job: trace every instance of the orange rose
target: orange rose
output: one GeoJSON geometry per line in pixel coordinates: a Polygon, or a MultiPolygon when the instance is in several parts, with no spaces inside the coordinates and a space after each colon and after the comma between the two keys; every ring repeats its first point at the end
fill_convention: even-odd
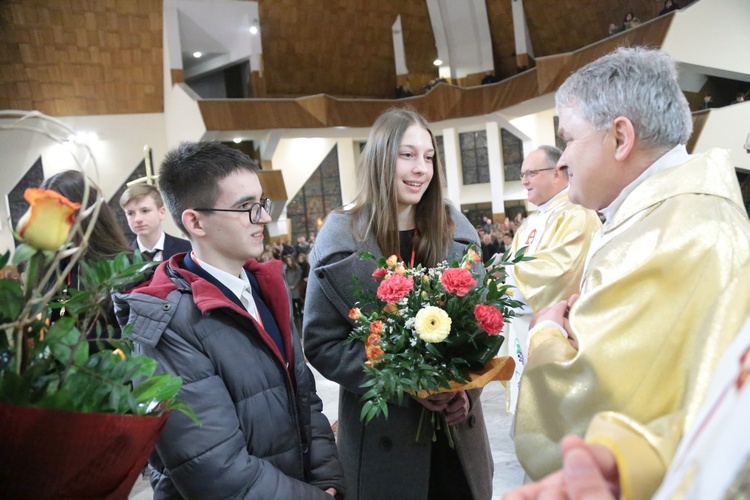
{"type": "Polygon", "coordinates": [[[367,345],[377,345],[381,342],[381,337],[378,335],[374,333],[373,333],[368,336],[367,343],[367,345]]]}
{"type": "Polygon", "coordinates": [[[468,249],[467,254],[468,257],[471,262],[480,262],[481,258],[476,251],[472,249],[468,249]]]}
{"type": "Polygon", "coordinates": [[[388,303],[385,307],[383,307],[382,311],[387,314],[398,315],[399,311],[398,312],[398,307],[394,304],[393,304],[388,303]]]}
{"type": "Polygon", "coordinates": [[[361,310],[358,308],[351,308],[349,312],[349,318],[356,321],[357,320],[362,316],[361,310]]]}
{"type": "Polygon", "coordinates": [[[366,345],[366,353],[368,360],[375,361],[384,354],[383,349],[377,345],[366,345]]]}
{"type": "Polygon", "coordinates": [[[393,267],[397,264],[399,260],[397,256],[395,255],[391,255],[386,261],[386,265],[389,267],[393,267]]]}
{"type": "Polygon", "coordinates": [[[377,320],[373,322],[372,322],[370,326],[370,330],[372,334],[376,334],[376,335],[381,333],[383,329],[383,325],[381,320],[377,320]]]}
{"type": "Polygon", "coordinates": [[[80,208],[80,204],[71,202],[66,198],[54,191],[35,188],[27,188],[24,194],[25,200],[30,204],[30,208],[22,217],[17,226],[17,231],[22,241],[39,250],[56,250],[66,241],[71,227],[75,219],[75,211],[80,208]]]}

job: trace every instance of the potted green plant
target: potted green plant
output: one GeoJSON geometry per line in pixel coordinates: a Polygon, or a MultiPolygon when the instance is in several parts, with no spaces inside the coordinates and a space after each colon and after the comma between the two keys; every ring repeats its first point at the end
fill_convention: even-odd
{"type": "Polygon", "coordinates": [[[16,237],[25,242],[12,253],[7,251],[0,256],[0,427],[0,498],[126,498],[155,443],[170,411],[179,409],[195,419],[190,409],[175,399],[183,380],[165,374],[155,375],[156,361],[130,353],[127,327],[117,340],[113,327],[104,320],[111,293],[142,280],[151,266],[139,256],[120,255],[112,260],[85,262],[81,259],[102,200],[81,206],[52,191],[29,189],[25,196],[31,207],[19,223],[16,237]],[[66,291],[66,279],[77,265],[80,286],[66,291]],[[75,233],[83,234],[79,245],[73,244],[75,233]]]}

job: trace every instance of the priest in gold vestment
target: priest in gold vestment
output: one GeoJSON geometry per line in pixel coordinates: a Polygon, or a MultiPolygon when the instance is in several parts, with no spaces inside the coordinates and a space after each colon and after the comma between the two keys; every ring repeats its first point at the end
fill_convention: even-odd
{"type": "Polygon", "coordinates": [[[661,481],[685,427],[690,425],[707,395],[707,385],[719,359],[738,331],[726,324],[726,315],[712,305],[750,260],[750,227],[733,167],[726,151],[712,150],[700,155],[688,155],[685,145],[693,127],[689,107],[679,87],[675,62],[663,52],[625,47],[593,62],[573,74],[559,89],[556,96],[560,135],[567,145],[557,167],[568,169],[571,201],[605,214],[606,222],[594,238],[587,259],[580,294],[538,313],[530,333],[529,359],[523,376],[515,422],[517,455],[528,475],[535,480],[561,467],[560,439],[567,433],[585,435],[588,442],[596,443],[609,465],[608,476],[624,498],[649,498],[661,481]]]}
{"type": "Polygon", "coordinates": [[[528,194],[528,200],[539,208],[526,218],[515,234],[511,248],[513,255],[521,248],[525,248],[525,255],[535,258],[506,268],[507,276],[506,283],[516,286],[518,295],[513,297],[524,305],[516,311],[517,315],[505,328],[506,341],[502,347],[515,360],[515,371],[508,385],[507,410],[515,412],[519,385],[527,357],[528,328],[534,313],[565,299],[578,292],[585,260],[593,236],[601,224],[596,212],[570,202],[568,198],[568,172],[555,167],[563,151],[551,146],[542,146],[528,155],[521,166],[521,181],[528,194]]]}

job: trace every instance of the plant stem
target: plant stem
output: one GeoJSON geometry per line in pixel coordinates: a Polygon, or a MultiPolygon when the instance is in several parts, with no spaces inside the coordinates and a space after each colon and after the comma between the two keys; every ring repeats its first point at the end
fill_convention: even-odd
{"type": "Polygon", "coordinates": [[[455,449],[455,444],[452,436],[452,432],[449,425],[448,425],[444,415],[441,415],[445,429],[445,431],[448,441],[448,443],[451,449],[455,449]]]}
{"type": "Polygon", "coordinates": [[[24,292],[25,302],[26,306],[22,312],[15,327],[16,357],[16,361],[15,370],[17,375],[21,375],[24,371],[27,363],[28,349],[25,332],[27,325],[30,323],[34,313],[29,306],[35,289],[36,278],[44,256],[41,251],[36,251],[28,261],[28,268],[26,274],[26,280],[24,292]]]}

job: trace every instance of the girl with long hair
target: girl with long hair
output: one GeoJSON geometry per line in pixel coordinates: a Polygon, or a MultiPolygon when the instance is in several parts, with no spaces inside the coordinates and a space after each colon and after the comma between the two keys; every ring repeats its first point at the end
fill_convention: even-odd
{"type": "MultiPolygon", "coordinates": [[[[108,204],[103,202],[100,207],[98,215],[91,232],[81,259],[87,262],[111,259],[122,253],[132,255],[133,251],[128,242],[122,230],[117,223],[115,214],[108,204]]],[[[58,192],[72,202],[82,203],[86,186],[85,178],[81,172],[74,170],[66,170],[44,180],[40,188],[58,192]]],[[[112,339],[120,339],[121,331],[115,316],[112,302],[109,298],[105,303],[101,303],[102,313],[101,325],[112,327],[112,339]]],[[[66,283],[63,291],[79,288],[79,276],[82,270],[77,263],[71,272],[66,278],[66,283]]],[[[90,181],[87,202],[87,207],[91,206],[102,197],[100,190],[90,181]]],[[[89,348],[91,353],[98,351],[100,346],[110,347],[108,342],[99,342],[96,333],[92,332],[89,336],[90,341],[89,348]]],[[[81,245],[82,235],[78,233],[74,235],[74,245],[81,245]]],[[[86,219],[82,224],[82,232],[86,231],[91,219],[86,219]]],[[[53,315],[53,320],[58,319],[53,315]]]]}
{"type": "Polygon", "coordinates": [[[338,446],[347,481],[347,498],[362,499],[399,498],[490,498],[492,487],[492,459],[478,390],[439,394],[425,399],[406,396],[400,405],[397,401],[388,402],[388,418],[376,418],[366,425],[360,421],[362,386],[368,379],[362,367],[367,358],[362,342],[346,342],[354,324],[347,314],[357,301],[352,288],[354,277],[374,290],[376,285],[371,275],[375,268],[374,261],[360,261],[359,254],[366,251],[378,257],[398,255],[407,265],[432,267],[444,259],[460,257],[470,243],[479,244],[477,231],[463,215],[443,199],[442,176],[434,138],[424,117],[412,110],[394,108],[381,115],[373,126],[360,159],[359,172],[362,188],[351,209],[336,211],[328,216],[309,255],[310,266],[303,327],[306,355],[313,366],[324,376],[340,384],[338,446]],[[423,408],[442,413],[452,429],[456,449],[450,447],[442,430],[434,433],[429,422],[422,428],[419,441],[414,440],[423,408]]]}

